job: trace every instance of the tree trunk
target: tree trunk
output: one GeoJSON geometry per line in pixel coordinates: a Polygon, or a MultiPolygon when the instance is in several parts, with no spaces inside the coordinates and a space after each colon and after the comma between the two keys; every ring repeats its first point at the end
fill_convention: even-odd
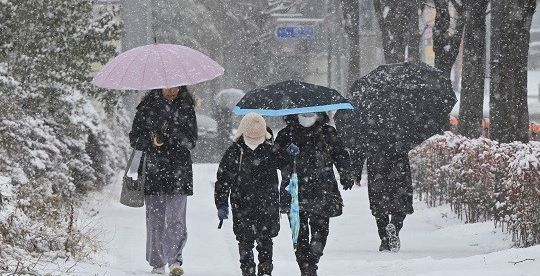
{"type": "Polygon", "coordinates": [[[421,36],[419,24],[420,14],[420,4],[418,0],[409,0],[411,1],[406,1],[402,4],[407,4],[405,7],[405,13],[406,17],[404,18],[407,30],[405,35],[407,40],[407,51],[408,53],[406,57],[407,60],[421,61],[420,50],[420,44],[421,36]]]}
{"type": "Polygon", "coordinates": [[[476,138],[482,135],[482,130],[480,124],[483,117],[484,81],[485,76],[486,48],[486,9],[490,0],[468,0],[464,2],[465,10],[465,14],[464,47],[462,77],[462,87],[460,101],[459,120],[460,118],[459,130],[460,134],[470,138],[476,138]]]}
{"type": "Polygon", "coordinates": [[[529,118],[527,102],[527,68],[531,21],[536,7],[536,0],[507,0],[503,1],[492,1],[491,63],[490,65],[491,71],[490,111],[491,127],[490,138],[505,143],[517,141],[528,142],[528,124],[529,118]]]}
{"type": "Polygon", "coordinates": [[[387,63],[396,63],[405,61],[405,42],[403,39],[403,32],[398,31],[400,22],[398,22],[399,16],[397,8],[399,1],[393,0],[374,0],[374,5],[381,31],[385,61],[387,63]]]}
{"type": "Polygon", "coordinates": [[[453,1],[449,0],[434,0],[436,14],[433,35],[433,49],[435,53],[435,67],[442,71],[450,78],[452,68],[459,53],[459,48],[461,43],[462,33],[464,26],[464,22],[461,16],[463,8],[453,1]],[[453,3],[457,13],[455,29],[451,30],[451,20],[449,8],[450,8],[450,1],[453,3]]]}
{"type": "Polygon", "coordinates": [[[349,63],[348,67],[347,88],[347,93],[356,79],[360,78],[360,44],[359,21],[359,0],[339,0],[342,8],[344,27],[345,33],[347,37],[349,46],[349,63]]]}
{"type": "Polygon", "coordinates": [[[418,13],[419,5],[417,0],[402,1],[400,0],[374,0],[374,5],[382,35],[384,54],[386,63],[396,63],[406,61],[406,52],[408,47],[410,59],[419,60],[419,42],[420,38],[418,24],[418,13]]]}

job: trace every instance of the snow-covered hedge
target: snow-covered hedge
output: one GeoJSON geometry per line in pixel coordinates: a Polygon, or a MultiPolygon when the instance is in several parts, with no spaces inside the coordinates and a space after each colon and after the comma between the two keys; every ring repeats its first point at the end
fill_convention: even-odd
{"type": "Polygon", "coordinates": [[[420,199],[433,206],[445,203],[450,203],[454,211],[467,223],[472,223],[480,221],[493,220],[504,229],[512,233],[515,243],[520,246],[528,246],[540,243],[540,142],[501,144],[484,138],[470,139],[448,132],[444,135],[435,136],[410,152],[411,164],[415,186],[415,190],[420,199]]]}
{"type": "Polygon", "coordinates": [[[68,1],[64,0],[33,1],[27,0],[0,0],[0,88],[0,274],[20,274],[29,273],[28,259],[35,257],[40,260],[63,256],[81,257],[91,245],[84,232],[89,230],[77,226],[78,209],[87,191],[98,189],[108,182],[124,161],[126,145],[125,133],[125,112],[119,94],[97,89],[89,83],[93,65],[106,62],[117,53],[117,48],[114,44],[120,37],[120,23],[117,16],[119,11],[117,7],[98,4],[91,0],[68,1]]]}
{"type": "MultiPolygon", "coordinates": [[[[62,111],[64,117],[43,116],[29,112],[0,112],[0,259],[17,258],[28,254],[37,256],[54,252],[60,256],[70,254],[76,257],[83,252],[87,252],[91,243],[81,242],[85,235],[76,227],[77,209],[87,191],[98,189],[108,183],[125,162],[126,146],[125,139],[118,140],[113,137],[123,137],[125,129],[121,121],[111,120],[110,115],[103,110],[103,105],[88,98],[81,97],[79,91],[73,90],[68,92],[72,97],[63,98],[64,104],[70,108],[62,111]]],[[[24,93],[19,86],[6,86],[4,82],[0,87],[0,105],[5,106],[17,104],[14,93],[24,93]]],[[[113,113],[114,116],[122,117],[122,113],[113,113]]]]}

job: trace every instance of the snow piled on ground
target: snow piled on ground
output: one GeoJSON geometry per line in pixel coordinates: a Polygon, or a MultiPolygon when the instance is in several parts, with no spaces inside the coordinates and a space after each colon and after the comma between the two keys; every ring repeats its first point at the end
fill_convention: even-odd
{"type": "MultiPolygon", "coordinates": [[[[415,203],[415,213],[406,219],[402,235],[402,251],[398,254],[378,252],[378,240],[375,223],[370,213],[366,186],[356,187],[351,191],[342,191],[345,202],[344,215],[331,220],[329,241],[321,261],[319,275],[326,276],[396,275],[449,276],[490,276],[537,275],[540,270],[540,246],[522,249],[512,248],[511,239],[490,223],[463,224],[451,211],[448,206],[428,208],[421,202],[415,203]],[[516,264],[511,263],[526,259],[536,259],[516,264]]],[[[94,206],[99,214],[94,219],[101,228],[100,235],[105,251],[96,256],[94,263],[77,264],[63,275],[149,275],[149,268],[145,261],[145,231],[144,208],[127,208],[118,203],[120,182],[118,178],[116,184],[108,186],[105,192],[93,195],[94,206]]],[[[217,165],[213,164],[194,165],[195,181],[195,195],[188,200],[188,225],[189,239],[184,252],[186,276],[203,276],[214,275],[227,276],[240,275],[237,247],[230,221],[225,222],[223,229],[217,230],[217,221],[213,198],[213,186],[217,165]]],[[[281,223],[282,230],[275,240],[274,257],[275,266],[274,275],[280,276],[299,275],[292,248],[287,220],[283,215],[281,223]]],[[[68,268],[75,263],[68,262],[62,265],[68,268]]]]}

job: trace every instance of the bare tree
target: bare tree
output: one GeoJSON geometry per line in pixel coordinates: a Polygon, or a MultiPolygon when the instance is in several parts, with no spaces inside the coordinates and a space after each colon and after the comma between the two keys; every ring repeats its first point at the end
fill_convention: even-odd
{"type": "Polygon", "coordinates": [[[419,18],[419,4],[417,0],[410,0],[406,1],[396,0],[374,0],[374,5],[382,35],[384,52],[385,59],[386,63],[394,63],[406,61],[406,53],[409,52],[409,59],[419,59],[419,43],[420,37],[418,24],[419,18]]]}
{"type": "Polygon", "coordinates": [[[434,0],[434,2],[436,13],[433,35],[433,49],[435,53],[435,67],[442,71],[450,78],[452,68],[458,55],[462,39],[462,35],[465,21],[463,19],[463,5],[456,0],[434,0]],[[454,16],[451,16],[451,10],[454,11],[454,16]]]}
{"type": "Polygon", "coordinates": [[[480,124],[483,114],[484,86],[486,55],[486,10],[490,0],[464,0],[463,2],[465,19],[463,65],[462,72],[462,87],[461,91],[459,116],[460,120],[459,129],[460,134],[470,138],[474,138],[478,137],[482,134],[480,124]]]}
{"type": "Polygon", "coordinates": [[[359,0],[339,0],[342,7],[344,26],[345,33],[349,42],[349,63],[348,67],[347,88],[350,88],[355,80],[360,76],[360,44],[359,21],[359,0]]]}
{"type": "Polygon", "coordinates": [[[491,1],[491,16],[491,62],[490,107],[491,127],[490,138],[503,143],[517,141],[525,142],[529,141],[528,132],[528,122],[529,118],[527,102],[527,68],[531,21],[536,8],[536,0],[505,0],[503,1],[491,1]]]}
{"type": "MultiPolygon", "coordinates": [[[[265,12],[269,5],[267,0],[195,0],[200,3],[211,13],[214,25],[222,38],[222,46],[224,53],[223,59],[223,64],[227,69],[223,77],[226,87],[236,87],[245,90],[249,90],[254,88],[262,82],[268,74],[268,61],[270,57],[267,47],[260,47],[270,39],[273,30],[266,28],[270,16],[265,12]]],[[[274,5],[279,4],[274,0],[274,5]]]]}

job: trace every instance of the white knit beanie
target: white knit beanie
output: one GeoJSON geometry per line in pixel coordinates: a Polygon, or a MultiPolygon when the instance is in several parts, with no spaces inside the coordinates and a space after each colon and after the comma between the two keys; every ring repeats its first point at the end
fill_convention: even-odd
{"type": "Polygon", "coordinates": [[[271,134],[267,132],[265,119],[261,115],[252,112],[245,115],[240,122],[239,126],[235,135],[234,140],[236,141],[242,136],[244,137],[244,141],[249,144],[258,145],[263,143],[267,139],[271,139],[271,134]]]}

